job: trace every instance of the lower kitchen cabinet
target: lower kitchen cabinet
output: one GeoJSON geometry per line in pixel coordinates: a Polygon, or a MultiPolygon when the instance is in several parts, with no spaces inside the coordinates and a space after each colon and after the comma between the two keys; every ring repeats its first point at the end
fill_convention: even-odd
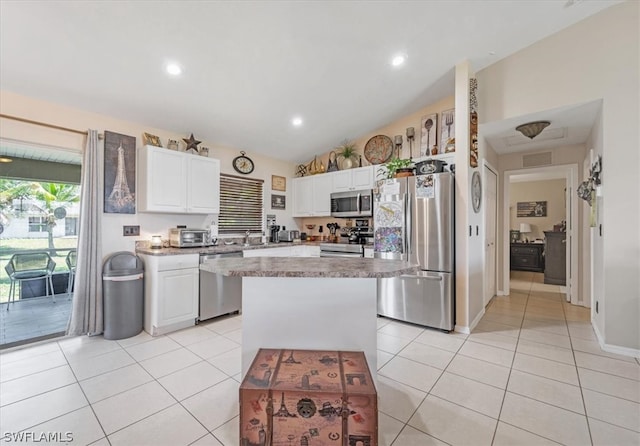
{"type": "Polygon", "coordinates": [[[512,243],[510,249],[510,269],[515,270],[539,272],[544,272],[544,259],[543,255],[544,249],[544,244],[540,243],[512,243]]]}
{"type": "Polygon", "coordinates": [[[198,316],[199,276],[199,254],[194,254],[161,256],[141,255],[145,263],[145,306],[144,329],[153,336],[160,335],[180,329],[195,325],[198,316]]]}
{"type": "Polygon", "coordinates": [[[319,246],[281,243],[280,247],[247,250],[243,251],[243,257],[247,258],[252,257],[320,257],[320,250],[319,246]]]}

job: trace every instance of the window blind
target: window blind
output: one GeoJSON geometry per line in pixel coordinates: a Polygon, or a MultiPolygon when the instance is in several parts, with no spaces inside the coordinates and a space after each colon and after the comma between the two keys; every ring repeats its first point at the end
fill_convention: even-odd
{"type": "Polygon", "coordinates": [[[221,174],[220,179],[220,205],[219,224],[219,233],[223,234],[240,233],[247,231],[262,233],[263,229],[263,180],[240,177],[231,175],[221,174]]]}

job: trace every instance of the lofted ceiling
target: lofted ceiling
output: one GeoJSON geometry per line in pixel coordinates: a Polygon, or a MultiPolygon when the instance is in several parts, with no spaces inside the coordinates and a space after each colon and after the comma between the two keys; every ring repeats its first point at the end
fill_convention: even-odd
{"type": "MultiPolygon", "coordinates": [[[[131,1],[105,2],[1,0],[0,5],[0,89],[139,123],[143,127],[167,129],[180,139],[193,133],[198,140],[298,163],[331,149],[346,138],[354,139],[454,93],[453,66],[464,59],[477,71],[551,34],[619,2],[605,0],[425,1],[131,1]],[[163,69],[171,60],[183,66],[183,75],[170,78],[163,69]],[[390,59],[398,53],[406,54],[406,64],[392,68],[390,59]],[[293,127],[290,120],[297,115],[304,119],[301,127],[293,127]]],[[[501,137],[497,128],[490,136],[501,137]]]]}

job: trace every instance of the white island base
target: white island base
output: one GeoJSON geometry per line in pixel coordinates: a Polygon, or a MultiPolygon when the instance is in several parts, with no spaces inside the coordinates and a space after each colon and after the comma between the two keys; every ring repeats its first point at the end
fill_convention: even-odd
{"type": "Polygon", "coordinates": [[[242,314],[242,377],[246,374],[259,348],[364,351],[372,375],[375,380],[377,367],[377,313],[376,278],[320,278],[298,277],[243,277],[242,314]]]}

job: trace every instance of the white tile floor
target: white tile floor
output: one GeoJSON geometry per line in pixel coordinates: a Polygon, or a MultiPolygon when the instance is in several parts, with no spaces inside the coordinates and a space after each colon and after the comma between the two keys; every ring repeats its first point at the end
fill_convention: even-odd
{"type": "MultiPolygon", "coordinates": [[[[564,303],[556,287],[541,284],[541,274],[517,273],[512,279],[512,296],[495,298],[472,335],[449,334],[379,318],[378,376],[380,445],[545,445],[549,444],[640,445],[640,364],[637,359],[601,352],[589,323],[589,310],[564,303]]],[[[13,443],[21,430],[41,440],[40,433],[73,437],[72,445],[238,445],[238,391],[240,376],[241,317],[235,316],[157,338],[144,334],[121,341],[82,337],[52,341],[23,349],[3,352],[0,357],[0,440],[13,443]]]]}

